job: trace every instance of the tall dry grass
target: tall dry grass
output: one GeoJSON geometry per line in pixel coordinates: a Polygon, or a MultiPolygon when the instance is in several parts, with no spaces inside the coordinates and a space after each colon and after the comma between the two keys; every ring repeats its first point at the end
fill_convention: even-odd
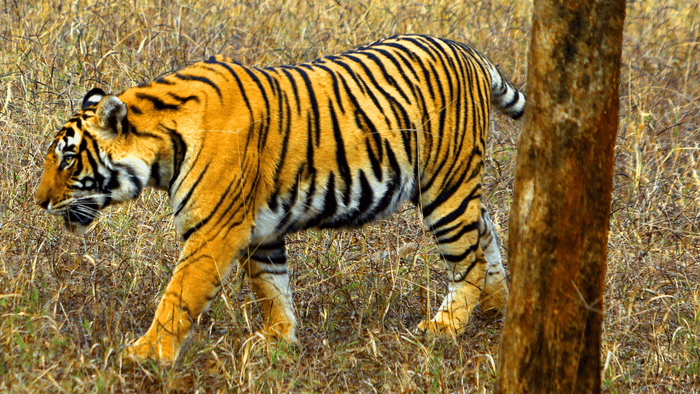
{"type": "MultiPolygon", "coordinates": [[[[430,238],[424,234],[416,211],[409,208],[392,218],[355,232],[303,232],[288,239],[295,300],[301,320],[301,350],[278,349],[250,337],[261,321],[240,274],[235,272],[196,330],[180,361],[172,368],[150,365],[128,369],[119,362],[118,349],[148,328],[159,293],[168,281],[179,247],[164,194],[148,191],[136,202],[109,209],[84,238],[66,234],[60,221],[45,214],[33,203],[33,192],[41,175],[44,153],[54,134],[91,86],[119,91],[215,53],[224,53],[246,64],[267,65],[303,61],[322,55],[339,52],[386,35],[403,32],[427,33],[467,42],[487,54],[517,86],[524,86],[531,3],[513,1],[435,2],[363,1],[337,2],[283,1],[79,1],[46,0],[33,2],[6,1],[0,5],[0,392],[488,392],[493,387],[501,322],[487,319],[477,311],[465,335],[453,341],[420,342],[409,333],[412,327],[438,303],[445,284],[430,238]]],[[[700,57],[700,9],[684,0],[640,0],[629,3],[623,57],[620,121],[612,212],[603,342],[604,392],[700,393],[700,57]]],[[[497,115],[493,117],[485,181],[488,205],[505,239],[519,126],[497,115]]]]}

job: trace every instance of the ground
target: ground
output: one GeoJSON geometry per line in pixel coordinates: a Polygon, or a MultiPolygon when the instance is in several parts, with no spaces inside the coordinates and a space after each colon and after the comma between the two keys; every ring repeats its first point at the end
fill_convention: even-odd
{"type": "MultiPolygon", "coordinates": [[[[59,219],[46,215],[32,200],[41,175],[45,151],[58,127],[75,111],[84,93],[95,85],[116,92],[218,52],[250,65],[274,65],[303,61],[338,52],[399,32],[426,33],[466,42],[489,56],[515,85],[526,90],[526,62],[532,3],[519,1],[431,2],[366,1],[332,2],[284,1],[79,1],[43,0],[34,2],[4,2],[0,12],[0,391],[13,393],[54,392],[490,392],[494,384],[502,321],[476,312],[465,334],[453,340],[422,341],[412,335],[412,328],[439,305],[446,282],[429,236],[422,229],[418,212],[409,206],[394,216],[357,231],[313,231],[292,235],[288,240],[295,301],[300,322],[300,348],[271,347],[251,335],[261,323],[240,272],[233,272],[209,313],[202,318],[179,362],[171,368],[157,365],[127,366],[121,363],[120,347],[146,331],[180,247],[165,194],[148,191],[136,202],[108,209],[84,238],[67,234],[59,219]]],[[[602,362],[603,392],[700,393],[700,78],[700,6],[681,0],[641,0],[628,3],[622,64],[620,126],[618,134],[606,287],[602,362]]],[[[499,115],[492,116],[485,180],[485,200],[503,241],[506,237],[520,124],[499,115]]]]}

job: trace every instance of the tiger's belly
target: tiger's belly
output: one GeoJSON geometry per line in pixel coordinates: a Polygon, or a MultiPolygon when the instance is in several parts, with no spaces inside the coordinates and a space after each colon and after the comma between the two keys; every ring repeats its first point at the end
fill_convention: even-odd
{"type": "Polygon", "coordinates": [[[404,173],[386,177],[381,181],[361,170],[354,174],[349,188],[337,184],[335,175],[332,173],[320,182],[309,182],[300,185],[294,190],[275,197],[257,210],[254,228],[252,232],[250,245],[263,245],[281,239],[285,234],[309,228],[326,228],[359,227],[377,218],[393,213],[404,203],[415,198],[416,192],[416,183],[414,174],[404,173]]]}

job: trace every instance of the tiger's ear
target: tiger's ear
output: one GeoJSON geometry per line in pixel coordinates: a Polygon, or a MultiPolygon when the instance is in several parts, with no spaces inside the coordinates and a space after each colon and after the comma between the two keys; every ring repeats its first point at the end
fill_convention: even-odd
{"type": "Polygon", "coordinates": [[[81,107],[83,110],[91,106],[100,102],[100,101],[106,94],[102,89],[98,88],[93,88],[86,94],[83,100],[81,107]]]}
{"type": "Polygon", "coordinates": [[[102,98],[97,105],[95,114],[99,126],[106,133],[105,137],[115,137],[127,131],[128,126],[126,121],[127,109],[126,105],[117,97],[113,95],[107,95],[102,98]]]}

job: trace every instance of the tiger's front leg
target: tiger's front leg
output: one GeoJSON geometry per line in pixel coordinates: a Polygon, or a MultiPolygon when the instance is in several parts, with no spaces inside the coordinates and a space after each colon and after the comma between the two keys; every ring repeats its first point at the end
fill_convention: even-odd
{"type": "MultiPolygon", "coordinates": [[[[184,245],[178,264],[157,308],[152,324],[146,333],[127,349],[127,353],[140,360],[151,359],[163,362],[173,362],[177,357],[180,349],[187,337],[192,324],[200,314],[206,311],[220,288],[223,280],[227,275],[236,256],[236,252],[241,249],[240,243],[245,243],[245,237],[237,237],[238,243],[232,245],[229,239],[214,238],[210,239],[200,234],[193,234],[184,245]]],[[[241,230],[240,235],[246,234],[241,230]]]]}
{"type": "Polygon", "coordinates": [[[297,323],[295,317],[289,282],[289,276],[284,241],[284,237],[280,240],[250,247],[247,257],[242,260],[245,272],[249,278],[254,296],[263,312],[264,319],[262,333],[266,338],[283,340],[290,344],[298,344],[296,333],[297,323]]]}

